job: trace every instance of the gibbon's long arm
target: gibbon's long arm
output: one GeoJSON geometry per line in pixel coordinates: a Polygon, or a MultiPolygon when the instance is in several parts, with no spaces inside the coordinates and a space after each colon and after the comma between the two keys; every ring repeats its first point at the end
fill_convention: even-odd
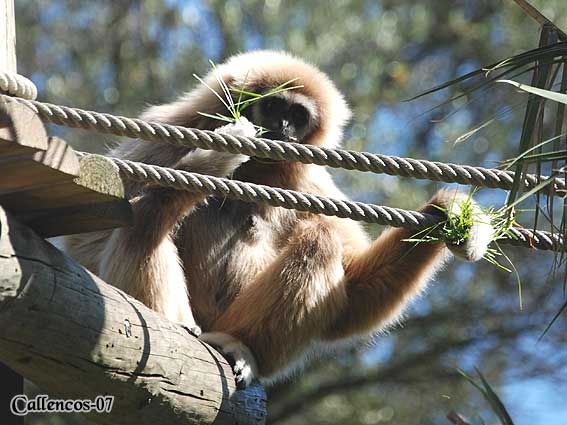
{"type": "Polygon", "coordinates": [[[150,189],[148,192],[132,200],[132,205],[134,214],[133,225],[127,228],[114,230],[102,252],[99,273],[101,278],[120,288],[152,309],[191,328],[195,326],[188,299],[184,274],[179,260],[177,249],[171,237],[171,231],[180,217],[199,201],[201,197],[188,193],[176,193],[172,191],[150,189]]]}
{"type": "MultiPolygon", "coordinates": [[[[399,228],[390,228],[381,234],[366,251],[354,253],[345,269],[345,293],[346,299],[341,312],[324,334],[324,338],[329,340],[340,339],[382,328],[396,319],[408,302],[421,292],[427,283],[448,256],[449,251],[443,243],[414,243],[402,241],[411,237],[415,232],[407,229],[399,228]]],[[[471,200],[473,219],[469,238],[460,246],[448,246],[455,255],[469,261],[477,261],[482,258],[492,238],[493,230],[489,218],[484,215],[479,207],[471,200]]],[[[446,211],[458,214],[468,195],[459,192],[440,190],[421,211],[432,214],[444,214],[436,206],[442,207],[446,211]]]]}
{"type": "Polygon", "coordinates": [[[419,294],[435,271],[441,265],[448,252],[443,244],[415,244],[401,241],[412,236],[412,232],[404,228],[386,229],[375,241],[367,251],[359,253],[353,258],[345,272],[345,301],[342,309],[335,320],[324,333],[323,338],[329,340],[346,338],[353,335],[368,333],[383,327],[397,318],[406,304],[419,294]]]}
{"type": "MultiPolygon", "coordinates": [[[[359,243],[357,247],[348,246],[332,218],[322,217],[305,218],[296,227],[287,246],[270,267],[258,276],[255,281],[245,287],[229,307],[213,325],[213,331],[227,333],[247,345],[254,354],[260,375],[266,377],[277,373],[296,359],[312,341],[342,339],[375,331],[396,318],[408,301],[417,295],[448,254],[444,243],[415,245],[401,240],[412,236],[412,231],[404,229],[388,229],[378,239],[368,246],[359,243]]],[[[445,207],[457,197],[461,201],[465,195],[441,191],[431,202],[445,207]]],[[[479,231],[492,232],[490,226],[472,229],[473,233],[479,231]]],[[[421,210],[429,212],[439,211],[429,204],[421,210]]],[[[474,243],[484,243],[472,233],[470,240],[474,243]]]]}

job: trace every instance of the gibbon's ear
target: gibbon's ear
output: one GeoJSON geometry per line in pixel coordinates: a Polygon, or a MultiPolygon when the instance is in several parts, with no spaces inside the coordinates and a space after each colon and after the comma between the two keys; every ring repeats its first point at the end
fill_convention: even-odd
{"type": "MultiPolygon", "coordinates": [[[[152,106],[145,110],[140,116],[141,119],[148,121],[187,127],[198,128],[204,130],[213,130],[221,126],[226,124],[226,122],[209,118],[199,114],[199,112],[214,115],[218,113],[225,115],[231,115],[226,107],[212,90],[224,99],[225,95],[219,83],[213,74],[209,74],[204,80],[209,87],[207,87],[199,82],[197,87],[181,96],[176,101],[167,104],[152,106]]],[[[222,79],[229,87],[232,82],[232,77],[223,74],[222,79]]]]}

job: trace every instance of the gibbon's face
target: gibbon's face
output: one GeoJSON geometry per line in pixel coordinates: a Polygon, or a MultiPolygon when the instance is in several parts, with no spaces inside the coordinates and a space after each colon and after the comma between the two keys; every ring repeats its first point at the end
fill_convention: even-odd
{"type": "Polygon", "coordinates": [[[317,109],[313,101],[305,95],[291,91],[271,95],[255,103],[251,108],[248,118],[256,125],[264,128],[266,131],[261,137],[289,142],[303,143],[307,141],[318,125],[317,109]]]}

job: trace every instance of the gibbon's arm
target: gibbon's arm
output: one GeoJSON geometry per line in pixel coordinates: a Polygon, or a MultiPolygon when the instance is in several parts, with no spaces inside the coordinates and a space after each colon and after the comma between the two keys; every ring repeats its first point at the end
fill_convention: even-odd
{"type": "MultiPolygon", "coordinates": [[[[342,339],[374,331],[396,318],[406,303],[420,291],[447,254],[444,244],[422,244],[417,246],[400,240],[412,236],[412,231],[401,229],[388,229],[373,243],[368,245],[360,227],[352,222],[341,229],[334,217],[312,216],[303,220],[296,226],[288,244],[271,266],[243,289],[229,307],[212,326],[212,333],[203,335],[203,339],[219,348],[242,365],[249,365],[248,370],[236,367],[237,380],[242,379],[247,384],[257,372],[261,377],[274,378],[286,370],[313,341],[342,339]]],[[[471,230],[471,237],[467,245],[474,244],[475,250],[466,245],[468,259],[475,260],[485,252],[492,230],[490,225],[475,226],[471,230]]],[[[430,202],[444,206],[459,203],[466,195],[441,191],[430,202]]],[[[430,205],[422,210],[429,212],[438,211],[430,205]]]]}
{"type": "MultiPolygon", "coordinates": [[[[102,253],[98,272],[101,278],[122,289],[156,311],[164,315],[170,320],[179,322],[199,333],[190,309],[185,278],[176,247],[172,239],[172,231],[181,218],[190,212],[195,205],[204,199],[204,195],[196,193],[156,187],[148,187],[131,200],[133,211],[133,223],[131,227],[114,230],[102,253]]],[[[216,176],[226,176],[233,172],[239,165],[248,160],[248,156],[196,149],[188,153],[173,166],[177,169],[216,176]]],[[[231,124],[217,129],[220,133],[252,135],[255,133],[254,127],[249,122],[231,124]]]]}
{"type": "MultiPolygon", "coordinates": [[[[422,291],[431,277],[443,264],[449,253],[444,243],[416,243],[402,241],[411,237],[416,231],[400,228],[390,228],[383,232],[368,249],[354,254],[345,263],[345,302],[335,321],[329,327],[324,334],[324,338],[329,340],[340,339],[359,334],[368,333],[384,327],[397,319],[406,305],[422,291]]],[[[484,215],[479,207],[473,203],[474,222],[470,230],[470,237],[460,246],[449,246],[450,250],[457,256],[468,261],[478,261],[483,257],[493,235],[493,230],[488,217],[484,215]]],[[[455,214],[459,214],[461,204],[469,196],[460,192],[441,190],[420,211],[432,214],[443,214],[434,205],[439,206],[455,214]]]]}

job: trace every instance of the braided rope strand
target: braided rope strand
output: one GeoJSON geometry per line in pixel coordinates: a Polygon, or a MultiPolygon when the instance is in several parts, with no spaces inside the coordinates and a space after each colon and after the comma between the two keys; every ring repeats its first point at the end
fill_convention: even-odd
{"type": "Polygon", "coordinates": [[[35,100],[37,97],[37,88],[33,82],[20,74],[2,71],[0,73],[0,92],[3,92],[12,96],[17,96],[29,100],[35,100]]]}
{"type": "MultiPolygon", "coordinates": [[[[151,141],[198,148],[244,154],[251,156],[276,160],[296,161],[352,170],[366,171],[445,182],[504,189],[508,190],[512,188],[514,173],[497,169],[493,169],[376,154],[339,149],[334,149],[256,138],[218,134],[211,131],[194,129],[164,124],[147,122],[140,119],[135,119],[17,98],[10,99],[27,105],[37,112],[42,120],[61,125],[151,141]]],[[[530,190],[545,180],[553,179],[553,183],[546,186],[541,192],[565,197],[565,181],[558,178],[528,174],[524,182],[524,190],[530,190]]]]}
{"type": "MultiPolygon", "coordinates": [[[[15,73],[0,71],[0,91],[10,96],[0,95],[2,101],[15,101],[29,105],[44,121],[77,128],[91,129],[110,134],[178,145],[238,153],[277,160],[288,160],[334,167],[454,183],[467,184],[494,188],[511,189],[514,173],[502,170],[421,160],[338,149],[321,148],[307,145],[262,139],[218,134],[214,132],[156,123],[45,103],[36,101],[37,89],[34,83],[25,77],[15,73]]],[[[419,212],[344,200],[337,200],[315,195],[209,176],[113,158],[109,158],[127,178],[144,182],[151,181],[159,185],[230,197],[251,202],[264,202],[272,205],[375,223],[418,228],[428,227],[437,222],[440,218],[419,212]]],[[[510,237],[500,242],[549,250],[563,250],[564,243],[560,235],[542,231],[512,228],[510,237]]],[[[529,190],[544,181],[553,178],[553,182],[545,187],[545,192],[565,197],[565,181],[557,178],[527,174],[524,183],[524,188],[529,190]]]]}
{"type": "MultiPolygon", "coordinates": [[[[156,184],[160,186],[226,197],[253,203],[266,203],[273,206],[320,214],[397,227],[407,227],[417,229],[426,228],[439,222],[440,218],[434,215],[385,206],[329,198],[317,195],[205,175],[110,157],[104,157],[113,163],[124,178],[139,182],[156,184]]],[[[512,228],[510,236],[498,242],[512,245],[536,248],[542,250],[562,250],[563,241],[560,235],[542,231],[534,231],[518,228],[512,228]]],[[[90,155],[81,152],[81,156],[90,155]]]]}

